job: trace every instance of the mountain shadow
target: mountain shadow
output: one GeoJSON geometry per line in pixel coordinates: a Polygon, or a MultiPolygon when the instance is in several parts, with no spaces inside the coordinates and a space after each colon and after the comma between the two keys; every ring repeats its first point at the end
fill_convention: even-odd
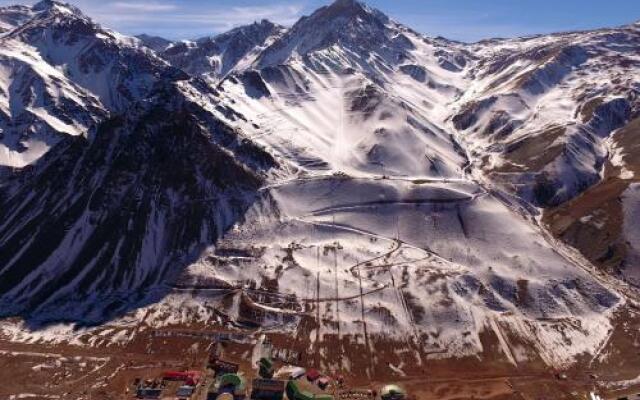
{"type": "Polygon", "coordinates": [[[36,329],[48,323],[63,321],[85,326],[95,325],[123,315],[136,308],[156,302],[167,295],[180,272],[228,229],[241,219],[256,197],[263,180],[263,172],[275,165],[274,158],[251,142],[241,139],[234,130],[182,95],[174,86],[163,89],[154,99],[142,102],[125,115],[113,117],[103,123],[88,138],[69,136],[60,142],[35,164],[6,179],[0,188],[0,317],[21,316],[31,328],[36,329]]]}

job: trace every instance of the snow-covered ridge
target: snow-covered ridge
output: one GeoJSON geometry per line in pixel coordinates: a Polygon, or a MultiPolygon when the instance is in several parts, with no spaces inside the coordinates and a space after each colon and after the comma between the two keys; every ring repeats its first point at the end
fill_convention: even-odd
{"type": "Polygon", "coordinates": [[[97,122],[106,116],[107,112],[97,98],[78,85],[68,80],[62,72],[44,61],[36,49],[21,42],[3,37],[0,52],[0,92],[4,95],[0,99],[0,128],[3,134],[0,144],[0,164],[15,167],[23,167],[38,159],[65,135],[86,135],[97,122]]]}
{"type": "Polygon", "coordinates": [[[33,18],[7,34],[6,38],[14,39],[35,47],[47,63],[62,70],[69,80],[82,86],[97,96],[106,107],[113,111],[123,111],[133,102],[141,100],[149,94],[156,82],[186,78],[185,74],[167,64],[153,53],[140,45],[139,40],[121,35],[96,24],[74,7],[51,0],[36,4],[32,9],[40,11],[33,18]]]}
{"type": "Polygon", "coordinates": [[[634,73],[640,66],[637,56],[639,32],[633,25],[620,28],[568,33],[528,38],[482,42],[469,46],[469,50],[477,56],[478,61],[470,71],[471,86],[456,103],[457,110],[452,117],[452,124],[463,136],[478,168],[491,175],[506,188],[538,205],[546,206],[559,204],[574,197],[599,180],[603,164],[607,157],[606,138],[633,118],[638,112],[637,92],[638,82],[634,73]]]}
{"type": "Polygon", "coordinates": [[[20,5],[14,5],[16,6],[0,7],[0,35],[15,28],[34,16],[34,12],[31,7],[20,5]]]}
{"type": "Polygon", "coordinates": [[[0,166],[23,167],[36,161],[67,134],[87,137],[109,113],[125,111],[134,103],[150,96],[156,85],[187,78],[186,74],[170,66],[151,51],[141,47],[138,40],[124,36],[95,24],[78,9],[70,5],[51,0],[46,0],[29,7],[9,7],[0,9],[0,16],[13,24],[0,38],[0,58],[2,65],[0,76],[0,127],[3,133],[0,142],[0,166]]]}
{"type": "Polygon", "coordinates": [[[252,64],[261,51],[272,43],[284,32],[285,28],[266,20],[262,20],[246,26],[242,26],[225,33],[211,37],[205,37],[192,41],[183,41],[171,43],[160,50],[159,54],[173,65],[181,68],[190,74],[203,77],[212,82],[216,82],[231,71],[237,69],[243,69],[252,64]]]}

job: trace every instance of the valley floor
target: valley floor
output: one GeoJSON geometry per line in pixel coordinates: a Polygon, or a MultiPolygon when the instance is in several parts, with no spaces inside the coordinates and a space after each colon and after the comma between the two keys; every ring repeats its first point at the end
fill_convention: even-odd
{"type": "MultiPolygon", "coordinates": [[[[392,382],[402,385],[415,400],[491,399],[495,400],[518,399],[527,400],[550,399],[585,399],[591,390],[609,400],[640,392],[640,380],[637,376],[640,366],[640,313],[632,309],[618,316],[616,326],[607,343],[596,357],[587,357],[566,371],[554,370],[539,364],[510,365],[500,353],[498,339],[487,332],[482,339],[485,351],[477,356],[458,359],[440,359],[422,355],[423,365],[390,365],[385,356],[388,351],[411,351],[405,343],[377,343],[379,353],[371,357],[361,357],[355,353],[361,351],[346,340],[340,343],[330,340],[321,346],[342,347],[344,359],[321,358],[317,351],[298,335],[294,341],[288,340],[280,334],[263,333],[259,330],[237,329],[231,339],[223,341],[225,359],[239,364],[246,377],[257,376],[251,361],[265,343],[269,343],[278,367],[293,364],[305,367],[328,366],[327,373],[344,373],[347,387],[378,389],[385,384],[392,382]]],[[[82,345],[33,343],[20,343],[5,338],[0,341],[0,399],[121,399],[134,398],[132,385],[135,378],[157,378],[166,370],[199,369],[204,371],[210,349],[219,334],[231,331],[201,326],[175,326],[159,329],[139,326],[127,344],[82,345]]],[[[194,398],[205,399],[205,390],[202,386],[194,398]]],[[[107,338],[110,333],[106,330],[98,335],[107,338]]]]}

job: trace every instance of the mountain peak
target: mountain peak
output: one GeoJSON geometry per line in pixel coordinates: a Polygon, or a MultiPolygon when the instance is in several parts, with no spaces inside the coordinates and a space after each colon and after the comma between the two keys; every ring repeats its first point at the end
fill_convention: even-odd
{"type": "Polygon", "coordinates": [[[357,0],[336,0],[328,7],[343,8],[363,8],[364,4],[357,0]]]}
{"type": "Polygon", "coordinates": [[[294,26],[292,30],[296,30],[296,25],[313,26],[321,32],[329,33],[333,35],[341,35],[346,33],[351,36],[358,31],[361,33],[365,32],[368,34],[386,29],[385,27],[389,24],[390,20],[383,12],[368,6],[364,3],[357,0],[338,0],[328,6],[320,8],[308,17],[304,17],[294,26]]]}
{"type": "Polygon", "coordinates": [[[82,12],[77,8],[67,3],[62,2],[57,0],[42,0],[32,6],[32,10],[36,12],[45,12],[58,11],[63,13],[68,14],[82,15],[82,12]]]}
{"type": "Polygon", "coordinates": [[[41,0],[33,5],[32,9],[35,11],[44,11],[49,10],[53,8],[60,7],[68,7],[68,5],[59,1],[55,0],[41,0]]]}
{"type": "Polygon", "coordinates": [[[252,32],[256,33],[260,32],[264,34],[269,34],[274,31],[282,28],[279,24],[274,23],[267,19],[263,19],[259,21],[257,20],[251,24],[239,26],[229,31],[217,35],[217,37],[223,37],[237,34],[238,33],[245,33],[252,32]]]}
{"type": "Polygon", "coordinates": [[[193,42],[176,42],[164,48],[161,55],[173,65],[177,66],[192,75],[205,77],[210,80],[215,81],[235,68],[239,63],[245,65],[251,63],[263,48],[269,45],[285,31],[284,27],[263,18],[247,25],[238,26],[226,32],[213,36],[202,37],[193,42]]]}
{"type": "Polygon", "coordinates": [[[59,3],[57,1],[53,0],[42,0],[33,5],[33,9],[36,10],[45,10],[54,6],[59,3]]]}
{"type": "Polygon", "coordinates": [[[282,39],[265,50],[257,63],[261,67],[283,63],[290,57],[302,56],[337,45],[354,53],[367,54],[372,51],[377,52],[382,48],[395,48],[394,37],[398,36],[397,26],[383,13],[357,0],[338,0],[330,5],[320,8],[310,15],[302,18],[284,35],[282,39]]]}
{"type": "Polygon", "coordinates": [[[163,51],[173,43],[171,41],[159,36],[147,35],[149,34],[142,34],[136,35],[136,38],[140,40],[143,45],[155,51],[163,51]]]}
{"type": "Polygon", "coordinates": [[[326,17],[342,17],[365,16],[371,16],[380,18],[385,22],[389,19],[383,13],[369,7],[364,3],[357,0],[337,0],[329,6],[323,8],[318,11],[326,17]]]}
{"type": "Polygon", "coordinates": [[[254,21],[254,25],[272,27],[277,26],[277,24],[276,24],[271,21],[267,19],[262,19],[259,21],[254,21]]]}

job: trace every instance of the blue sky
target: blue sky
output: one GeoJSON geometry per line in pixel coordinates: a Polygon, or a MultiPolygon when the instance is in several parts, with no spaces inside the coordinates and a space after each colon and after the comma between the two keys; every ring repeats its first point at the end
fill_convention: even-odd
{"type": "MultiPolygon", "coordinates": [[[[395,19],[423,33],[433,36],[439,35],[458,40],[473,41],[491,37],[508,37],[531,34],[622,25],[640,19],[640,1],[636,0],[368,0],[369,4],[383,11],[395,19]]],[[[160,35],[172,39],[189,38],[218,33],[239,25],[265,18],[287,25],[294,23],[300,16],[309,14],[315,9],[330,2],[319,0],[70,0],[87,14],[107,26],[127,34],[147,33],[160,35]]],[[[34,1],[0,0],[0,4],[29,3],[34,1]]]]}

